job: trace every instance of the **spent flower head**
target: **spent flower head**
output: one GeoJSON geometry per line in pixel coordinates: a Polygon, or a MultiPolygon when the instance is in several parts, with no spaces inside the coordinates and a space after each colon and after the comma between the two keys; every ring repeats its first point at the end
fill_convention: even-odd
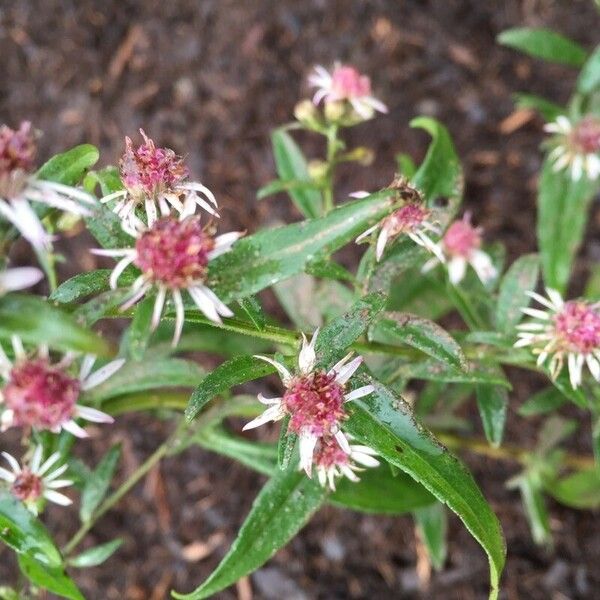
{"type": "Polygon", "coordinates": [[[0,271],[0,296],[12,291],[15,291],[27,288],[32,286],[39,282],[43,277],[43,273],[38,269],[34,267],[19,267],[0,271]]]}
{"type": "Polygon", "coordinates": [[[37,203],[81,216],[90,216],[96,202],[94,198],[82,190],[55,182],[39,179],[34,172],[36,149],[36,133],[29,122],[21,122],[19,129],[14,130],[6,125],[0,126],[0,217],[11,223],[36,250],[46,252],[51,248],[52,236],[48,234],[30,203],[37,203]]]}
{"type": "Polygon", "coordinates": [[[187,292],[203,314],[213,322],[221,322],[221,316],[228,317],[234,315],[210,288],[205,285],[208,265],[211,260],[230,250],[235,241],[243,236],[243,232],[232,232],[216,236],[213,224],[201,225],[200,215],[181,214],[178,219],[174,215],[162,217],[148,227],[142,224],[130,232],[135,238],[134,247],[116,250],[94,250],[94,254],[120,258],[110,277],[110,284],[113,289],[117,289],[119,277],[130,264],[134,265],[142,272],[131,287],[131,292],[120,308],[126,310],[152,291],[157,291],[151,325],[154,330],[158,326],[168,295],[172,299],[176,315],[173,345],[177,345],[184,323],[184,313],[183,292],[187,292]]]}
{"type": "Polygon", "coordinates": [[[19,337],[13,337],[12,341],[14,360],[10,360],[0,345],[0,376],[4,382],[0,390],[0,421],[3,430],[14,426],[51,431],[55,433],[65,430],[78,437],[88,437],[87,432],[76,422],[77,418],[99,423],[113,423],[113,418],[103,412],[91,407],[79,404],[81,394],[99,385],[121,368],[125,361],[120,359],[111,362],[92,373],[95,357],[89,355],[83,358],[77,377],[71,373],[71,367],[75,359],[75,355],[67,354],[58,362],[52,363],[47,346],[40,346],[35,353],[27,353],[19,337]]]}
{"type": "Polygon", "coordinates": [[[313,101],[316,106],[323,101],[327,104],[338,103],[348,103],[357,114],[364,120],[371,119],[376,111],[387,113],[387,106],[372,95],[370,77],[360,73],[354,66],[335,63],[333,70],[330,72],[322,66],[316,66],[308,78],[309,84],[317,89],[313,97],[313,101]]]}
{"type": "Polygon", "coordinates": [[[560,373],[566,361],[571,385],[575,389],[582,383],[584,363],[596,381],[600,381],[600,303],[595,303],[584,300],[573,300],[565,302],[558,291],[547,288],[547,298],[533,291],[527,294],[539,303],[543,309],[525,307],[521,311],[535,320],[518,325],[519,333],[515,347],[532,347],[533,353],[537,355],[537,365],[541,366],[547,363],[551,377],[555,379],[560,373]]]}
{"type": "Polygon", "coordinates": [[[124,153],[120,161],[120,175],[124,189],[110,194],[101,199],[101,203],[115,202],[113,210],[123,221],[125,227],[130,231],[144,225],[135,213],[138,207],[144,207],[148,226],[152,226],[160,216],[168,216],[173,209],[183,216],[193,215],[198,205],[212,215],[218,217],[216,197],[208,188],[199,182],[188,181],[189,171],[182,158],[169,148],[157,147],[154,141],[140,128],[143,143],[136,147],[130,138],[126,137],[124,153]]]}
{"type": "Polygon", "coordinates": [[[590,180],[596,180],[600,175],[600,117],[593,115],[586,115],[576,121],[572,121],[567,117],[562,115],[557,117],[556,121],[545,126],[545,131],[554,135],[550,143],[554,147],[548,156],[554,163],[554,171],[568,170],[572,179],[577,181],[584,175],[590,180]]]}
{"type": "Polygon", "coordinates": [[[340,426],[347,417],[345,403],[372,393],[374,387],[370,384],[347,392],[347,382],[359,367],[363,359],[359,356],[352,359],[352,353],[348,354],[328,371],[316,367],[315,345],[318,337],[319,330],[315,330],[310,344],[304,336],[302,346],[298,359],[298,371],[294,375],[281,363],[271,358],[259,355],[256,357],[267,362],[276,368],[286,389],[282,397],[266,398],[260,393],[258,397],[259,401],[269,407],[261,415],[245,425],[244,430],[252,429],[271,421],[275,422],[289,415],[288,431],[299,436],[300,448],[300,464],[309,476],[311,475],[314,451],[318,441],[324,437],[331,436],[335,438],[342,449],[349,454],[351,448],[340,426]]]}
{"type": "MultiPolygon", "coordinates": [[[[455,285],[463,279],[466,273],[467,265],[471,266],[484,284],[493,279],[498,274],[489,255],[481,249],[482,241],[482,228],[471,225],[471,216],[468,211],[461,219],[455,220],[449,227],[437,247],[446,260],[450,282],[455,285]]],[[[423,271],[428,271],[440,262],[436,252],[436,258],[433,258],[424,265],[423,271]]]]}
{"type": "Polygon", "coordinates": [[[6,452],[1,453],[10,467],[10,470],[0,467],[0,480],[7,482],[10,486],[9,490],[12,495],[26,505],[28,509],[37,514],[40,499],[44,499],[63,506],[71,505],[72,500],[56,490],[72,485],[73,481],[59,478],[68,468],[67,464],[55,467],[61,456],[57,451],[42,463],[43,453],[43,447],[39,444],[33,452],[31,460],[20,465],[13,456],[6,452]]]}

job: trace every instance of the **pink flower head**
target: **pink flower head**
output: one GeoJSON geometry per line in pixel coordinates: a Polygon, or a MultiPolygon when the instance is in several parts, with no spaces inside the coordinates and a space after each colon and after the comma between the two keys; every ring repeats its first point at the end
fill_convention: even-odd
{"type": "Polygon", "coordinates": [[[0,479],[10,484],[10,493],[16,498],[22,502],[33,512],[37,515],[37,501],[43,498],[63,506],[71,505],[72,501],[66,496],[55,490],[72,485],[72,481],[64,479],[58,479],[67,469],[66,463],[54,469],[51,468],[60,460],[60,453],[53,454],[42,464],[43,448],[40,444],[35,449],[30,461],[22,465],[11,455],[6,452],[2,452],[3,457],[9,465],[11,470],[0,467],[0,479]]]}
{"type": "Polygon", "coordinates": [[[193,215],[198,205],[212,215],[218,217],[216,210],[217,202],[213,193],[201,183],[188,180],[189,171],[182,158],[169,148],[157,147],[153,140],[140,129],[144,142],[136,148],[129,137],[125,138],[126,149],[120,161],[120,176],[125,189],[110,194],[101,199],[102,204],[114,201],[113,211],[123,220],[123,226],[129,233],[145,225],[136,214],[137,207],[144,207],[148,226],[152,226],[159,216],[168,216],[173,208],[179,215],[186,216],[193,215]]]}
{"type": "Polygon", "coordinates": [[[586,115],[577,121],[573,121],[561,114],[553,123],[546,124],[545,131],[554,134],[551,143],[555,147],[549,154],[550,160],[554,161],[554,171],[568,170],[572,179],[577,181],[584,175],[591,180],[597,179],[600,175],[600,118],[594,115],[586,115]]]}
{"type": "Polygon", "coordinates": [[[352,353],[347,355],[327,372],[316,368],[315,344],[319,333],[316,329],[310,344],[303,336],[303,343],[298,359],[298,373],[292,376],[285,365],[266,356],[255,356],[274,366],[279,373],[286,390],[281,398],[265,398],[261,393],[258,397],[259,401],[269,406],[261,415],[245,425],[244,430],[252,429],[271,421],[277,421],[286,416],[290,417],[288,429],[299,436],[300,444],[300,465],[310,477],[313,463],[313,455],[317,442],[325,436],[333,436],[344,451],[350,453],[350,447],[346,437],[340,428],[347,415],[344,404],[372,393],[375,388],[371,385],[363,386],[348,393],[346,384],[362,363],[362,357],[358,356],[352,359],[352,353]]]}
{"type": "Polygon", "coordinates": [[[536,309],[526,307],[521,310],[536,320],[518,326],[519,332],[516,347],[532,346],[534,354],[538,355],[538,366],[543,365],[550,357],[549,368],[551,378],[556,378],[562,369],[566,358],[572,387],[576,388],[581,384],[583,364],[587,365],[593,377],[600,382],[600,303],[593,303],[583,300],[575,300],[564,302],[557,290],[547,289],[547,298],[531,291],[530,296],[543,306],[546,310],[536,309]]]}
{"type": "MultiPolygon", "coordinates": [[[[438,227],[430,221],[432,212],[421,202],[411,201],[406,203],[387,217],[380,223],[368,229],[355,239],[358,244],[379,228],[380,230],[376,244],[376,257],[377,261],[381,260],[387,243],[399,236],[406,235],[414,242],[432,252],[440,261],[444,262],[444,256],[438,245],[431,238],[429,234],[433,233],[439,235],[440,231],[438,227]]],[[[357,196],[362,193],[351,194],[357,196]]]]}
{"type": "Polygon", "coordinates": [[[34,160],[37,152],[36,137],[35,133],[29,121],[23,121],[20,125],[19,129],[15,130],[5,125],[0,126],[0,178],[4,177],[16,171],[31,172],[34,167],[34,160]]]}
{"type": "Polygon", "coordinates": [[[131,139],[126,137],[126,149],[120,161],[120,173],[123,184],[132,195],[144,197],[156,198],[162,193],[173,190],[176,186],[187,178],[188,170],[181,157],[177,156],[174,151],[168,148],[156,147],[154,141],[147,136],[141,128],[140,132],[144,140],[142,144],[135,148],[131,139]]]}
{"type": "Polygon", "coordinates": [[[352,66],[336,63],[331,73],[321,66],[316,66],[308,80],[310,85],[317,88],[312,101],[316,105],[323,101],[328,102],[348,102],[356,112],[364,119],[370,119],[375,111],[387,113],[387,107],[372,95],[370,80],[368,76],[362,74],[352,66]]]}
{"type": "MultiPolygon", "coordinates": [[[[471,216],[468,211],[461,219],[455,220],[446,231],[438,247],[446,259],[450,282],[456,286],[465,276],[467,265],[471,265],[484,285],[497,275],[497,271],[493,264],[489,255],[481,249],[482,241],[482,229],[471,224],[471,216]]],[[[429,261],[423,266],[423,272],[433,268],[440,261],[436,252],[436,258],[429,261]]]]}
{"type": "Polygon", "coordinates": [[[231,311],[205,283],[209,261],[230,250],[233,243],[243,236],[243,232],[231,232],[214,237],[213,225],[202,227],[199,215],[168,216],[157,219],[149,228],[141,224],[138,229],[130,232],[136,239],[135,247],[116,250],[95,250],[94,254],[121,258],[110,277],[110,285],[114,290],[118,285],[118,280],[125,269],[133,263],[142,272],[132,286],[130,295],[121,306],[122,310],[127,310],[153,289],[157,291],[151,327],[155,329],[159,324],[168,294],[172,297],[176,314],[173,345],[177,345],[184,323],[184,309],[182,292],[186,291],[205,316],[215,322],[221,322],[221,317],[234,316],[231,311]]]}
{"type": "Polygon", "coordinates": [[[379,461],[373,457],[377,455],[374,450],[366,446],[350,443],[348,452],[342,448],[333,436],[326,436],[319,439],[313,458],[318,480],[321,485],[335,491],[335,480],[343,475],[354,482],[360,481],[355,472],[364,470],[355,463],[366,467],[375,467],[379,465],[379,461]]]}
{"type": "Polygon", "coordinates": [[[68,369],[74,358],[68,354],[61,362],[51,364],[47,348],[41,347],[36,355],[31,356],[27,354],[18,338],[13,338],[14,362],[9,359],[0,347],[0,373],[5,382],[0,391],[0,407],[4,409],[1,417],[2,429],[14,426],[57,432],[64,429],[79,437],[87,437],[87,433],[74,420],[79,417],[91,421],[105,423],[113,422],[112,417],[98,410],[78,404],[82,393],[104,382],[123,365],[124,359],[115,360],[91,375],[94,357],[85,357],[78,377],[71,376],[68,369]]]}

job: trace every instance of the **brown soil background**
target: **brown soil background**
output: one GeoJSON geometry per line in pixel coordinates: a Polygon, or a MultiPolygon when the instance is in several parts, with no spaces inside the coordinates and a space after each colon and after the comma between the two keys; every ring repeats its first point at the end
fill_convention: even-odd
{"type": "MultiPolygon", "coordinates": [[[[305,77],[313,64],[343,59],[372,75],[375,92],[390,106],[390,114],[351,131],[348,142],[372,146],[378,154],[374,167],[341,171],[338,193],[383,187],[393,176],[395,152],[407,151],[420,160],[427,148],[427,136],[408,127],[408,120],[421,113],[441,119],[452,133],[466,172],[466,203],[491,238],[505,242],[510,259],[534,249],[535,183],[540,162],[541,120],[506,120],[512,112],[511,93],[524,89],[566,102],[576,76],[572,71],[525,58],[495,45],[495,35],[510,26],[544,25],[570,35],[591,49],[600,20],[590,0],[506,0],[304,1],[131,1],[5,0],[0,3],[0,121],[14,124],[28,118],[45,133],[41,143],[41,159],[83,141],[100,146],[103,164],[115,163],[122,149],[122,138],[142,127],[159,142],[187,155],[193,174],[217,192],[226,226],[251,230],[274,219],[295,220],[298,216],[283,197],[257,203],[254,192],[274,176],[268,130],[289,120],[296,100],[307,95],[305,77]]],[[[263,479],[228,461],[194,448],[164,464],[94,528],[85,545],[95,545],[119,535],[126,539],[121,551],[103,566],[73,575],[91,600],[162,600],[170,589],[190,590],[210,573],[231,542],[263,479]]],[[[223,599],[297,600],[301,599],[486,598],[487,566],[482,552],[455,517],[450,522],[448,563],[444,571],[433,575],[428,589],[418,586],[416,542],[410,518],[378,518],[326,508],[264,568],[243,583],[217,596],[223,599]]],[[[508,561],[503,580],[503,598],[600,598],[600,524],[596,514],[578,513],[550,503],[555,542],[554,550],[539,549],[532,543],[518,496],[503,485],[516,466],[464,455],[501,521],[507,538],[508,561]]],[[[133,470],[167,434],[169,424],[142,416],[122,418],[113,429],[103,429],[81,450],[93,464],[111,441],[123,440],[125,452],[120,478],[133,470]]],[[[520,372],[510,372],[514,380],[507,440],[533,446],[535,429],[513,412],[537,384],[520,372]]],[[[596,210],[573,284],[575,292],[581,288],[587,264],[600,258],[600,220],[596,210]]],[[[61,246],[71,259],[63,273],[94,266],[81,244],[72,239],[61,246]]],[[[62,542],[76,527],[66,510],[50,510],[47,521],[62,542]]],[[[0,582],[16,580],[15,565],[8,552],[0,549],[0,582]]],[[[588,450],[589,427],[583,414],[578,449],[588,450]]],[[[17,436],[3,433],[7,447],[17,448],[17,436]]],[[[315,157],[321,146],[308,139],[307,151],[315,157]]],[[[480,433],[478,417],[473,413],[473,428],[480,433]]]]}

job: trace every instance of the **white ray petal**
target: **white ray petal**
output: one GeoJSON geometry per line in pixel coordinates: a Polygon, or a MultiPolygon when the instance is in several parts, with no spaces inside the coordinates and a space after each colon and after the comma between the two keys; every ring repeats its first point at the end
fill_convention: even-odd
{"type": "Polygon", "coordinates": [[[32,286],[39,282],[43,277],[43,274],[41,270],[34,267],[21,267],[17,268],[12,268],[0,273],[0,294],[7,292],[24,289],[32,286]]]}
{"type": "Polygon", "coordinates": [[[89,434],[73,420],[70,420],[62,424],[62,429],[67,431],[76,437],[81,438],[85,438],[89,437],[89,434]]]}
{"type": "Polygon", "coordinates": [[[172,346],[176,347],[180,339],[184,325],[185,315],[183,300],[181,294],[180,290],[173,290],[172,295],[173,300],[175,307],[176,317],[175,321],[174,336],[172,342],[172,346]]]}
{"type": "Polygon", "coordinates": [[[272,421],[274,422],[279,420],[284,416],[278,405],[273,405],[267,409],[260,415],[243,426],[242,431],[250,430],[272,421]]]}
{"type": "Polygon", "coordinates": [[[6,481],[10,483],[14,482],[16,478],[15,474],[9,471],[4,468],[0,467],[0,479],[6,481]]]}
{"type": "Polygon", "coordinates": [[[50,481],[45,480],[45,487],[52,489],[58,489],[63,487],[67,487],[73,485],[73,481],[66,479],[59,479],[50,481]]]}
{"type": "MultiPolygon", "coordinates": [[[[51,455],[48,458],[41,466],[37,473],[40,477],[41,476],[45,475],[50,469],[60,458],[60,453],[56,452],[51,455]]],[[[47,480],[51,480],[61,474],[68,468],[66,464],[60,467],[54,472],[47,477],[44,478],[47,480]]]]}
{"type": "Polygon", "coordinates": [[[188,288],[188,292],[200,310],[206,317],[214,322],[218,323],[222,322],[218,312],[211,298],[206,294],[204,286],[196,286],[188,288]]]}
{"type": "Polygon", "coordinates": [[[109,282],[111,289],[116,289],[118,286],[118,280],[127,267],[134,261],[137,255],[130,254],[121,259],[117,264],[110,275],[109,282]]]}
{"type": "Polygon", "coordinates": [[[450,281],[453,285],[457,285],[464,277],[466,272],[466,268],[467,262],[463,257],[453,257],[448,263],[448,273],[450,281]]]}
{"type": "Polygon", "coordinates": [[[9,464],[14,473],[17,474],[21,472],[21,468],[17,460],[11,455],[7,452],[3,451],[1,454],[9,464]]]}
{"type": "Polygon", "coordinates": [[[349,364],[345,365],[338,371],[335,379],[338,384],[343,385],[348,381],[359,367],[363,360],[362,356],[356,356],[349,364]]]}
{"type": "Polygon", "coordinates": [[[151,322],[151,330],[155,330],[158,326],[163,312],[166,298],[167,290],[165,286],[159,286],[158,289],[154,304],[151,322]]]}
{"type": "Polygon", "coordinates": [[[521,309],[521,312],[535,318],[542,320],[549,320],[550,316],[547,312],[537,309],[536,309],[526,307],[521,309]]]}
{"type": "Polygon", "coordinates": [[[52,490],[47,489],[43,492],[43,496],[48,500],[56,504],[63,506],[68,506],[72,504],[72,500],[63,494],[52,490]]]}
{"type": "Polygon", "coordinates": [[[313,453],[318,440],[318,437],[312,434],[303,432],[300,436],[299,442],[300,464],[301,468],[305,471],[308,477],[311,477],[313,461],[313,453]]]}
{"type": "Polygon", "coordinates": [[[354,450],[354,446],[351,454],[351,458],[356,462],[364,466],[373,468],[379,466],[380,462],[372,456],[368,454],[354,450]]]}
{"type": "Polygon", "coordinates": [[[368,395],[372,393],[376,388],[372,385],[367,385],[356,389],[345,395],[345,403],[368,395]]]}
{"type": "Polygon", "coordinates": [[[108,363],[86,378],[86,379],[83,383],[82,389],[85,391],[89,390],[103,383],[115,374],[119,370],[120,370],[125,363],[127,359],[117,359],[108,363]]]}
{"type": "Polygon", "coordinates": [[[81,418],[88,421],[92,422],[101,423],[114,423],[114,418],[106,413],[97,409],[88,406],[76,405],[76,415],[81,418]]]}
{"type": "Polygon", "coordinates": [[[279,374],[283,383],[287,386],[292,380],[292,376],[288,369],[284,365],[277,361],[269,357],[261,355],[254,355],[254,357],[264,361],[270,364],[275,367],[279,374]]]}
{"type": "Polygon", "coordinates": [[[268,405],[272,405],[281,404],[282,398],[282,397],[267,398],[261,393],[260,392],[257,396],[258,400],[263,404],[268,405]]]}
{"type": "Polygon", "coordinates": [[[345,434],[339,429],[334,435],[335,439],[342,450],[347,454],[351,454],[351,448],[348,440],[345,434]]]}
{"type": "Polygon", "coordinates": [[[41,444],[36,447],[32,456],[30,464],[30,468],[33,473],[39,474],[39,470],[41,463],[43,452],[43,448],[41,444]]]}

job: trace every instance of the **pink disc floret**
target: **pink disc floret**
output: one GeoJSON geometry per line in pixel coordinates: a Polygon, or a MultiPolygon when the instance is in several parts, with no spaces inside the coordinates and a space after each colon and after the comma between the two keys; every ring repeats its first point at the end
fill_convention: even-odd
{"type": "Polygon", "coordinates": [[[582,301],[570,301],[565,303],[562,309],[554,317],[555,330],[568,351],[584,354],[600,349],[600,313],[594,306],[582,301]]]}
{"type": "Polygon", "coordinates": [[[427,208],[420,204],[415,202],[410,202],[395,211],[388,219],[388,226],[391,234],[396,234],[413,232],[419,229],[422,224],[429,218],[430,212],[427,208]]]}
{"type": "Polygon", "coordinates": [[[571,140],[574,147],[578,153],[587,154],[598,153],[600,150],[600,118],[589,115],[580,120],[575,126],[571,134],[571,140]]]}
{"type": "Polygon", "coordinates": [[[57,366],[53,366],[45,359],[39,358],[17,362],[12,368],[8,382],[3,390],[3,394],[6,407],[13,411],[13,424],[17,426],[29,426],[38,429],[55,430],[73,417],[80,392],[80,380],[71,377],[57,366]]]}
{"type": "Polygon", "coordinates": [[[189,216],[181,222],[173,217],[164,217],[160,219],[149,229],[142,234],[136,243],[136,250],[137,254],[134,264],[151,280],[172,289],[185,289],[193,282],[200,282],[205,279],[210,253],[214,248],[215,242],[209,227],[205,228],[201,225],[199,216],[189,216]]]}
{"type": "Polygon", "coordinates": [[[339,423],[346,418],[346,412],[344,406],[344,387],[335,380],[335,374],[328,374],[322,371],[316,371],[309,374],[295,377],[290,384],[283,397],[283,405],[287,413],[291,415],[289,426],[290,431],[298,434],[303,433],[308,433],[319,437],[336,431],[339,423]]]}
{"type": "Polygon", "coordinates": [[[447,230],[443,238],[443,245],[448,254],[452,256],[459,256],[468,259],[474,251],[480,248],[482,241],[480,228],[473,227],[470,221],[470,215],[466,213],[463,219],[454,221],[447,230]]]}
{"type": "Polygon", "coordinates": [[[334,68],[332,75],[332,92],[340,100],[346,99],[359,98],[371,95],[371,83],[369,77],[360,73],[357,69],[352,66],[346,65],[341,65],[334,68]]]}
{"type": "Polygon", "coordinates": [[[153,140],[140,130],[145,142],[135,148],[130,138],[126,138],[126,149],[120,161],[120,172],[122,181],[125,187],[134,195],[144,195],[152,197],[171,190],[188,176],[188,171],[181,158],[172,150],[168,148],[157,147],[153,140]]]}
{"type": "Polygon", "coordinates": [[[327,436],[320,439],[319,443],[315,451],[313,460],[316,466],[325,469],[346,466],[350,464],[350,455],[343,450],[333,436],[327,436]]]}
{"type": "Polygon", "coordinates": [[[34,161],[37,149],[35,139],[35,135],[30,122],[24,121],[16,131],[5,125],[0,126],[0,175],[9,173],[19,170],[28,172],[32,170],[34,166],[34,161]]]}
{"type": "Polygon", "coordinates": [[[43,489],[43,485],[42,478],[34,473],[29,468],[23,468],[21,472],[17,474],[10,490],[12,495],[22,502],[34,502],[42,495],[43,489]]]}

